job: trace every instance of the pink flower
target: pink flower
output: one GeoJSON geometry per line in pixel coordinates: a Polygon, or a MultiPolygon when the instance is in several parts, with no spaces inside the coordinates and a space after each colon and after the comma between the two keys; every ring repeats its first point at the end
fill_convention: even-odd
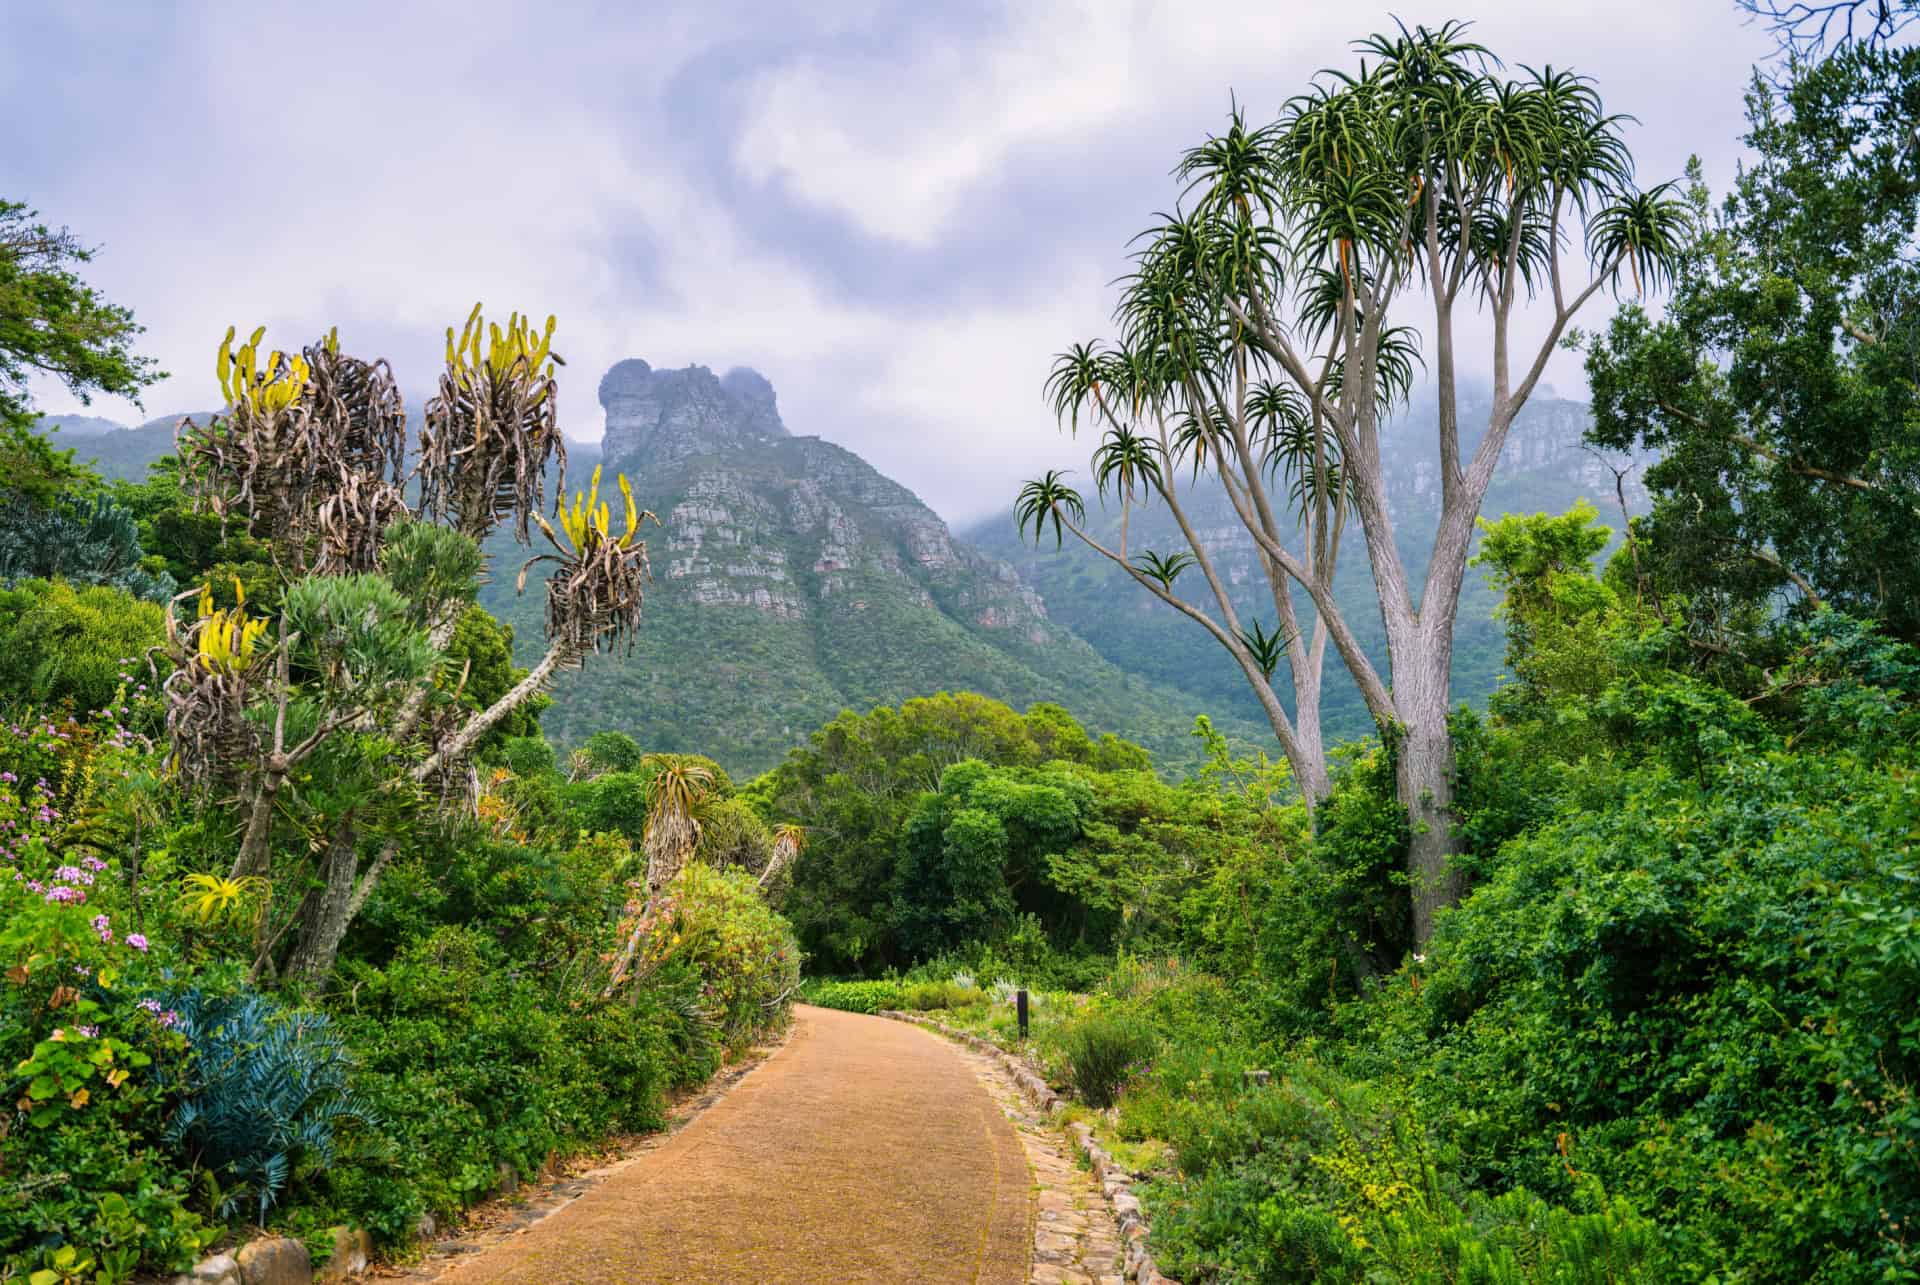
{"type": "Polygon", "coordinates": [[[144,952],[148,949],[148,942],[144,935],[139,933],[131,933],[126,938],[126,944],[137,951],[144,952]]]}
{"type": "Polygon", "coordinates": [[[92,927],[101,940],[103,944],[112,944],[114,935],[111,929],[109,917],[105,914],[101,914],[94,917],[92,921],[92,927]]]}

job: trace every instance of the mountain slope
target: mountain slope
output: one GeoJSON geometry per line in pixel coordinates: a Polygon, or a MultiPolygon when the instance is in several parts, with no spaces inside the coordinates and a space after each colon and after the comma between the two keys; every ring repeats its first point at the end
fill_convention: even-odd
{"type": "Polygon", "coordinates": [[[175,451],[175,426],[184,418],[191,417],[203,423],[215,412],[201,411],[158,416],[132,428],[94,416],[46,416],[35,426],[58,448],[73,448],[75,458],[110,480],[144,481],[151,464],[175,451]]]}
{"type": "MultiPolygon", "coordinates": [[[[1081,636],[1113,664],[1161,685],[1183,691],[1206,708],[1237,711],[1244,719],[1259,719],[1260,711],[1241,674],[1210,635],[1153,598],[1111,563],[1069,538],[1058,552],[1050,538],[1037,549],[1020,538],[1009,511],[964,533],[983,551],[1009,561],[1043,598],[1053,619],[1081,636]]],[[[1536,395],[1516,422],[1482,513],[1561,512],[1583,497],[1594,503],[1610,527],[1621,527],[1613,472],[1583,441],[1590,414],[1585,404],[1536,395]]],[[[1436,412],[1431,403],[1417,406],[1383,430],[1382,448],[1396,541],[1414,586],[1420,585],[1439,512],[1436,412]]],[[[1181,500],[1234,592],[1236,613],[1273,627],[1276,615],[1252,542],[1222,489],[1205,481],[1185,486],[1181,500]]],[[[1479,572],[1469,568],[1458,608],[1452,687],[1456,701],[1483,703],[1501,674],[1505,639],[1492,611],[1497,601],[1479,572]]],[[[1347,618],[1383,675],[1386,671],[1385,638],[1358,522],[1346,532],[1335,586],[1347,618]]],[[[1322,715],[1329,741],[1371,734],[1373,724],[1337,655],[1329,647],[1322,715]]],[[[1135,508],[1130,523],[1130,552],[1170,553],[1187,547],[1163,504],[1135,508]]],[[[1111,548],[1118,547],[1120,511],[1088,497],[1091,528],[1111,548]]],[[[1479,439],[1467,426],[1485,424],[1487,407],[1462,398],[1463,452],[1479,439]]],[[[1643,513],[1645,501],[1635,466],[1624,483],[1630,510],[1643,513]]],[[[1191,602],[1207,592],[1198,574],[1190,571],[1177,586],[1191,602]]],[[[1296,608],[1311,628],[1305,595],[1295,591],[1296,608]]]]}
{"type": "MultiPolygon", "coordinates": [[[[630,657],[600,656],[558,684],[543,726],[559,742],[574,743],[600,728],[621,728],[653,750],[702,750],[738,773],[761,770],[842,708],[864,709],[942,690],[974,690],[1021,707],[1040,700],[1062,703],[1095,729],[1139,739],[1171,762],[1191,757],[1191,722],[1205,703],[1124,672],[1059,624],[1009,566],[955,539],[939,516],[855,454],[818,438],[790,436],[779,418],[773,388],[753,371],[655,370],[638,360],[616,364],[599,387],[607,425],[602,445],[608,471],[626,471],[642,506],[658,514],[663,527],[649,534],[656,580],[646,604],[645,626],[630,657]]],[[[496,540],[494,578],[482,599],[515,626],[522,664],[540,654],[538,586],[516,597],[512,582],[520,552],[496,540]]],[[[568,471],[571,487],[583,486],[591,470],[576,459],[568,471]]],[[[1260,732],[1229,717],[1227,729],[1255,738],[1260,732]]]]}

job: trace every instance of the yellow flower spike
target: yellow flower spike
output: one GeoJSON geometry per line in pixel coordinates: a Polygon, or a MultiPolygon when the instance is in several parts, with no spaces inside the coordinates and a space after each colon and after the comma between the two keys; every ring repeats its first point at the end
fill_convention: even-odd
{"type": "Polygon", "coordinates": [[[241,580],[236,576],[233,579],[237,606],[244,608],[244,589],[241,580]]]}
{"type": "Polygon", "coordinates": [[[203,619],[211,615],[214,610],[209,585],[203,586],[203,591],[198,603],[198,617],[203,619]]]}
{"type": "Polygon", "coordinates": [[[236,327],[230,326],[218,349],[216,368],[218,378],[228,403],[235,401],[232,389],[232,368],[233,364],[232,343],[236,334],[236,327]]]}
{"type": "Polygon", "coordinates": [[[638,512],[631,488],[623,472],[622,473],[617,475],[619,487],[624,498],[626,515],[626,532],[621,541],[623,546],[629,544],[635,536],[638,526],[638,512]]]}

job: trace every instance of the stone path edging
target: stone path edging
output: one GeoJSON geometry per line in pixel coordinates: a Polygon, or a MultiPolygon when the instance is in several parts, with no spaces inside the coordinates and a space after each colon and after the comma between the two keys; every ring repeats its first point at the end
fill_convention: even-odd
{"type": "MultiPolygon", "coordinates": [[[[1089,1164],[1124,1237],[1124,1261],[1127,1278],[1141,1285],[1180,1285],[1160,1272],[1147,1248],[1148,1229],[1141,1203],[1131,1190],[1132,1177],[1095,1139],[1091,1125],[1075,1120],[1067,1128],[1089,1164]]],[[[916,1013],[884,1009],[877,1016],[917,1025],[964,1044],[998,1063],[1038,1111],[1052,1118],[1063,1112],[1068,1104],[1030,1066],[991,1041],[916,1013]]]]}

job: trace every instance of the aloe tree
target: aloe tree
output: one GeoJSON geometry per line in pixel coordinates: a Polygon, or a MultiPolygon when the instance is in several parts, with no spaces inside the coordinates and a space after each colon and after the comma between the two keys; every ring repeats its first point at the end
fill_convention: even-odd
{"type": "Polygon", "coordinates": [[[278,925],[261,920],[254,972],[276,971],[282,938],[293,933],[285,971],[305,985],[325,981],[346,931],[399,849],[410,821],[471,785],[470,756],[482,737],[566,669],[635,635],[648,568],[641,515],[622,476],[626,531],[617,532],[595,479],[569,503],[556,497],[553,525],[540,515],[547,466],[557,459],[563,493],[565,453],[557,425],[551,318],[542,333],[516,314],[505,327],[488,325],[477,306],[458,337],[448,329],[447,367],[420,434],[418,512],[407,502],[405,412],[387,365],[346,356],[334,333],[298,354],[261,351],[262,331],[235,348],[230,330],[216,362],[228,409],[208,423],[181,426],[182,473],[201,507],[269,541],[287,580],[277,618],[214,605],[209,586],[191,620],[169,611],[168,636],[175,669],[166,684],[171,765],[179,778],[214,798],[238,798],[240,826],[230,880],[310,873],[305,893],[278,925]],[[467,676],[448,660],[448,645],[485,569],[478,541],[506,521],[524,542],[536,525],[554,547],[520,569],[547,562],[547,653],[519,682],[478,711],[463,710],[459,697],[467,676]],[[318,869],[285,857],[276,872],[272,836],[289,819],[306,828],[318,869]],[[290,812],[287,786],[305,764],[310,779],[305,816],[290,812]]]}
{"type": "Polygon", "coordinates": [[[1512,426],[1576,314],[1602,290],[1656,286],[1676,256],[1683,212],[1666,185],[1638,191],[1620,127],[1586,79],[1550,67],[1509,77],[1459,22],[1363,39],[1358,69],[1324,72],[1270,124],[1255,127],[1235,108],[1225,132],[1186,152],[1175,171],[1184,186],[1180,204],[1141,236],[1116,307],[1117,339],[1072,347],[1058,359],[1047,392],[1065,427],[1096,429],[1095,483],[1126,506],[1141,483],[1169,510],[1189,547],[1174,555],[1109,547],[1088,531],[1082,497],[1053,472],[1024,488],[1016,510],[1023,529],[1072,534],[1218,640],[1259,697],[1310,807],[1328,788],[1318,709],[1325,647],[1340,654],[1392,751],[1412,833],[1408,855],[1415,940],[1429,936],[1436,911],[1459,895],[1449,821],[1453,760],[1447,725],[1454,620],[1476,518],[1512,426]],[[1379,426],[1407,394],[1424,361],[1437,391],[1441,513],[1422,584],[1415,584],[1399,547],[1386,495],[1379,426]],[[1188,520],[1183,477],[1223,488],[1264,569],[1276,623],[1242,619],[1216,566],[1218,549],[1188,520]],[[1389,650],[1385,673],[1365,653],[1332,590],[1344,533],[1357,524],[1370,563],[1389,650]],[[1493,402],[1477,445],[1462,447],[1456,321],[1469,309],[1487,318],[1493,402]],[[1284,664],[1295,699],[1289,716],[1273,685],[1284,664]],[[1174,581],[1189,565],[1200,573],[1201,591],[1183,595],[1174,581]],[[1522,316],[1539,323],[1537,344],[1515,337],[1522,316]]]}

